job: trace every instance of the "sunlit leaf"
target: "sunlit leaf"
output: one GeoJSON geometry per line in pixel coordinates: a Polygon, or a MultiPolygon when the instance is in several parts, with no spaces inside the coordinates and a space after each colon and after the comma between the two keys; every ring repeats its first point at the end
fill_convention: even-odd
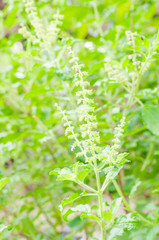
{"type": "Polygon", "coordinates": [[[142,111],[142,117],[145,124],[148,129],[154,134],[158,136],[159,136],[159,120],[158,122],[159,116],[159,106],[155,105],[145,105],[142,111]]]}
{"type": "Polygon", "coordinates": [[[86,214],[90,214],[91,213],[91,209],[89,205],[88,204],[82,205],[84,204],[79,204],[81,205],[78,205],[74,207],[73,207],[66,211],[66,212],[63,216],[64,220],[67,221],[69,215],[73,213],[78,213],[78,212],[86,214]]]}
{"type": "Polygon", "coordinates": [[[2,189],[5,184],[11,181],[9,178],[2,178],[4,179],[0,179],[0,189],[2,189]]]}
{"type": "Polygon", "coordinates": [[[110,210],[113,215],[115,215],[121,204],[122,200],[121,196],[120,198],[115,199],[111,204],[110,210]]]}

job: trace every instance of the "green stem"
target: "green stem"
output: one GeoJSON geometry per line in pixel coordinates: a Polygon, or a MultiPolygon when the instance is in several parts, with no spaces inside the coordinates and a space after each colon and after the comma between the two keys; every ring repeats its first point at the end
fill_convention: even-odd
{"type": "Polygon", "coordinates": [[[145,158],[144,163],[141,168],[141,171],[144,171],[147,166],[151,160],[151,156],[154,150],[154,148],[153,143],[151,143],[148,151],[146,159],[145,158]]]}
{"type": "Polygon", "coordinates": [[[136,95],[139,89],[141,78],[145,70],[145,66],[146,67],[148,63],[151,58],[151,51],[152,51],[150,47],[150,49],[148,55],[146,59],[139,72],[136,84],[136,88],[135,93],[136,95]]]}
{"type": "Polygon", "coordinates": [[[115,181],[117,180],[114,180],[112,181],[119,195],[122,199],[124,204],[128,211],[129,209],[131,211],[132,210],[129,205],[124,196],[117,182],[115,181]]]}
{"type": "Polygon", "coordinates": [[[87,190],[91,192],[93,192],[97,194],[99,193],[94,189],[91,187],[80,181],[76,181],[76,183],[77,183],[81,186],[87,190]]]}
{"type": "Polygon", "coordinates": [[[97,163],[95,159],[95,163],[94,172],[95,170],[97,184],[98,192],[97,191],[98,197],[99,206],[101,221],[101,232],[102,236],[101,240],[105,240],[105,227],[104,216],[103,201],[103,193],[101,189],[101,186],[99,173],[97,163]]]}
{"type": "Polygon", "coordinates": [[[139,213],[132,209],[127,201],[124,196],[117,182],[115,181],[117,180],[114,180],[112,181],[119,195],[122,199],[124,204],[127,209],[128,210],[134,213],[144,222],[149,225],[153,226],[153,224],[139,213]]]}

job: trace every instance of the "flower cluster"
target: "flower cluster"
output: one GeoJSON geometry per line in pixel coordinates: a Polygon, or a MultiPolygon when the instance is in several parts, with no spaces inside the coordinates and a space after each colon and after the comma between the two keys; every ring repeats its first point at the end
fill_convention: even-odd
{"type": "Polygon", "coordinates": [[[79,86],[79,89],[76,94],[78,98],[78,104],[80,104],[78,111],[79,117],[80,115],[79,119],[81,123],[80,128],[82,133],[82,137],[83,139],[81,143],[87,154],[87,159],[85,160],[92,162],[97,159],[99,159],[99,155],[100,149],[96,144],[100,142],[100,138],[99,133],[96,129],[97,129],[97,123],[96,118],[93,114],[94,110],[94,107],[92,106],[94,102],[93,101],[89,96],[92,94],[92,90],[88,89],[85,88],[89,86],[88,80],[87,82],[84,78],[84,77],[88,74],[80,69],[84,66],[78,63],[78,58],[74,56],[74,52],[72,51],[71,47],[69,47],[70,63],[72,64],[72,68],[74,71],[75,82],[76,86],[79,86]]]}
{"type": "Polygon", "coordinates": [[[138,61],[137,57],[140,57],[140,54],[136,53],[136,47],[135,40],[137,36],[137,33],[136,32],[134,33],[130,31],[126,31],[126,35],[128,43],[128,45],[129,45],[131,46],[133,51],[132,54],[130,54],[128,55],[129,59],[132,59],[132,62],[135,67],[135,71],[136,70],[140,67],[141,62],[139,61],[138,61]]]}
{"type": "Polygon", "coordinates": [[[109,63],[105,63],[105,69],[107,73],[110,80],[116,80],[114,81],[119,82],[121,83],[126,81],[127,79],[125,73],[123,71],[118,65],[114,64],[112,66],[112,64],[108,62],[109,63]]]}
{"type": "Polygon", "coordinates": [[[79,140],[78,139],[78,133],[77,135],[74,131],[74,128],[72,123],[73,122],[69,120],[67,115],[66,112],[67,111],[62,110],[62,109],[56,102],[55,106],[61,114],[63,116],[62,120],[65,122],[64,126],[66,127],[65,134],[66,135],[70,135],[68,136],[70,139],[74,139],[75,141],[72,146],[71,150],[73,151],[76,148],[74,147],[79,147],[80,150],[83,156],[84,154],[85,158],[87,158],[87,154],[85,150],[85,148],[84,150],[79,140]]]}
{"type": "Polygon", "coordinates": [[[37,13],[37,10],[35,6],[34,0],[23,0],[25,4],[26,11],[30,21],[31,25],[34,27],[35,35],[33,35],[27,30],[26,26],[22,25],[19,32],[23,34],[25,38],[29,39],[34,44],[38,43],[41,47],[48,48],[56,41],[58,34],[60,30],[58,26],[61,25],[61,21],[63,18],[63,16],[59,14],[59,9],[57,12],[54,16],[54,20],[50,22],[50,23],[47,29],[45,27],[43,23],[42,19],[40,19],[37,13]]]}
{"type": "Polygon", "coordinates": [[[126,31],[126,36],[128,41],[128,45],[132,45],[135,46],[135,38],[137,35],[136,31],[135,33],[134,33],[130,31],[126,31]]]}
{"type": "Polygon", "coordinates": [[[114,157],[118,154],[118,150],[119,150],[121,145],[121,141],[120,139],[123,134],[124,130],[123,127],[124,129],[125,123],[125,116],[123,116],[121,120],[119,125],[115,128],[115,133],[113,141],[112,139],[113,145],[111,148],[111,156],[114,157]]]}
{"type": "Polygon", "coordinates": [[[62,108],[58,106],[58,108],[63,116],[63,120],[65,121],[66,130],[66,134],[69,134],[69,138],[71,138],[75,140],[72,146],[72,151],[75,147],[79,147],[80,151],[81,152],[78,152],[76,156],[78,157],[83,156],[85,157],[86,162],[93,162],[97,159],[100,159],[100,154],[99,156],[100,148],[96,144],[100,141],[99,132],[96,130],[97,126],[96,118],[93,114],[94,110],[93,104],[93,100],[88,97],[92,94],[92,90],[85,88],[89,86],[89,85],[88,81],[84,80],[84,78],[87,74],[86,72],[82,71],[82,67],[84,66],[78,63],[78,58],[74,56],[74,54],[70,46],[68,50],[70,57],[70,62],[75,73],[74,72],[75,81],[75,85],[79,87],[79,89],[76,94],[78,98],[77,104],[78,102],[79,106],[78,111],[79,116],[79,120],[81,123],[80,127],[81,131],[82,139],[80,142],[78,139],[78,135],[74,133],[74,127],[72,126],[72,122],[68,120],[68,118],[65,112],[60,109],[62,108]]]}
{"type": "Polygon", "coordinates": [[[106,146],[104,150],[102,152],[101,157],[102,155],[101,159],[104,164],[103,165],[103,166],[107,164],[110,165],[114,165],[118,163],[117,158],[119,154],[119,152],[118,152],[121,146],[121,140],[120,140],[123,134],[125,123],[125,116],[123,116],[121,120],[119,125],[115,128],[115,134],[113,140],[112,139],[113,144],[110,148],[110,146],[106,146]]]}
{"type": "MultiPolygon", "coordinates": [[[[86,161],[86,162],[93,163],[97,160],[103,161],[105,158],[102,152],[102,148],[96,145],[100,142],[99,132],[97,130],[97,124],[96,117],[93,115],[94,109],[93,105],[94,101],[88,97],[92,94],[92,90],[88,89],[89,82],[83,78],[88,74],[86,72],[82,71],[83,65],[79,64],[78,59],[74,54],[70,46],[68,52],[70,56],[70,62],[74,71],[75,85],[79,87],[79,89],[76,93],[78,99],[79,109],[78,107],[79,120],[81,123],[80,127],[81,131],[82,140],[78,140],[78,134],[75,134],[74,129],[72,122],[68,118],[65,111],[62,110],[60,106],[56,105],[58,109],[63,116],[63,119],[65,122],[66,129],[65,134],[70,136],[68,137],[75,140],[72,146],[72,151],[77,146],[80,150],[76,155],[76,157],[84,156],[86,161]]],[[[108,155],[106,158],[108,164],[114,162],[119,150],[120,146],[120,138],[122,135],[123,129],[125,122],[125,117],[123,117],[119,126],[114,130],[116,131],[115,136],[113,140],[114,145],[108,151],[107,147],[104,151],[108,155]]]]}
{"type": "Polygon", "coordinates": [[[64,17],[59,13],[59,9],[57,9],[57,11],[55,15],[53,16],[54,18],[54,20],[50,22],[50,23],[46,32],[46,34],[45,41],[47,45],[48,43],[50,47],[51,45],[51,44],[55,42],[60,31],[60,28],[58,26],[62,25],[62,21],[64,17]]]}

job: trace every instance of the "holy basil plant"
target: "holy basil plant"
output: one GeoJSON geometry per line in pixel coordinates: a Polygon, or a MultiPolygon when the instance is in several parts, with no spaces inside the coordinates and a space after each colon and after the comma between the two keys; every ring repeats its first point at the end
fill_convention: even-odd
{"type": "Polygon", "coordinates": [[[7,240],[31,239],[36,240],[117,240],[157,240],[159,236],[159,185],[158,181],[159,157],[158,145],[159,141],[159,88],[158,84],[159,74],[158,58],[159,54],[159,5],[156,0],[142,1],[116,0],[112,1],[82,0],[41,1],[29,0],[20,1],[2,0],[0,4],[0,130],[0,234],[0,239],[7,240]]]}

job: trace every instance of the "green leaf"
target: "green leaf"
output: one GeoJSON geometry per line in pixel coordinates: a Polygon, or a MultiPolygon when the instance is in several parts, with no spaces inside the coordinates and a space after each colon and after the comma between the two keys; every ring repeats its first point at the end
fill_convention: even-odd
{"type": "Polygon", "coordinates": [[[133,187],[129,195],[129,198],[132,199],[134,194],[136,191],[138,187],[141,183],[141,181],[137,181],[135,185],[133,187]]]}
{"type": "Polygon", "coordinates": [[[85,192],[81,192],[83,193],[76,193],[72,194],[67,198],[63,200],[60,206],[61,206],[61,208],[62,210],[64,206],[68,205],[72,205],[74,201],[85,195],[85,192]]]}
{"type": "Polygon", "coordinates": [[[77,207],[73,207],[68,210],[67,211],[63,216],[63,218],[65,221],[69,221],[67,219],[70,214],[79,212],[83,213],[87,214],[86,215],[91,213],[91,209],[89,205],[88,204],[82,205],[84,204],[80,204],[80,205],[75,206],[77,207]]]}
{"type": "Polygon", "coordinates": [[[113,171],[114,167],[112,166],[110,166],[105,168],[104,167],[103,171],[105,174],[109,174],[108,173],[113,171]]]}
{"type": "Polygon", "coordinates": [[[138,219],[137,217],[132,214],[134,213],[130,213],[126,215],[122,215],[115,219],[115,224],[114,222],[115,227],[118,227],[122,229],[123,228],[125,230],[129,230],[129,231],[134,228],[135,228],[137,223],[138,223],[138,219]]]}
{"type": "Polygon", "coordinates": [[[110,169],[110,167],[103,169],[104,173],[107,173],[108,171],[107,177],[109,175],[108,179],[113,180],[118,174],[122,168],[122,166],[118,167],[119,168],[115,167],[111,167],[110,169]]]}
{"type": "Polygon", "coordinates": [[[79,168],[84,167],[86,166],[84,165],[79,165],[78,161],[77,163],[72,166],[70,170],[70,168],[56,169],[50,172],[49,175],[57,175],[58,177],[57,176],[57,181],[66,180],[76,181],[77,180],[84,181],[84,180],[87,175],[91,170],[89,169],[85,169],[78,172],[79,168]]]}
{"type": "Polygon", "coordinates": [[[10,182],[12,181],[8,178],[2,178],[4,179],[0,179],[0,189],[2,189],[5,184],[9,182],[10,182]]]}
{"type": "Polygon", "coordinates": [[[120,198],[115,199],[112,203],[110,209],[111,213],[114,215],[115,215],[117,211],[121,204],[122,200],[121,196],[120,198]]]}
{"type": "Polygon", "coordinates": [[[70,221],[68,224],[69,227],[74,228],[80,227],[82,225],[82,221],[80,217],[81,216],[77,216],[75,217],[71,220],[70,221]]]}
{"type": "Polygon", "coordinates": [[[124,215],[122,215],[115,219],[113,227],[110,232],[110,234],[108,238],[108,240],[115,240],[116,238],[117,237],[123,235],[124,231],[126,230],[130,231],[131,229],[136,228],[136,226],[138,222],[138,218],[136,217],[131,213],[128,214],[123,216],[124,215]]]}
{"type": "Polygon", "coordinates": [[[26,217],[21,220],[22,228],[25,234],[32,237],[34,239],[35,239],[37,235],[36,230],[31,219],[27,216],[28,217],[26,217]]]}
{"type": "Polygon", "coordinates": [[[159,106],[155,105],[145,105],[142,111],[142,115],[143,121],[145,124],[147,128],[148,129],[154,134],[158,136],[159,136],[159,106]]]}
{"type": "Polygon", "coordinates": [[[159,233],[159,224],[158,224],[152,228],[148,233],[146,237],[146,240],[151,240],[149,239],[153,240],[156,240],[159,233]]]}
{"type": "Polygon", "coordinates": [[[91,214],[83,214],[81,215],[81,219],[82,219],[86,218],[91,219],[95,221],[100,222],[100,219],[97,217],[91,214]]]}
{"type": "Polygon", "coordinates": [[[54,89],[50,88],[51,89],[46,89],[43,87],[35,90],[33,90],[25,94],[24,99],[33,98],[38,96],[39,95],[43,95],[49,92],[54,92],[54,89]]]}
{"type": "Polygon", "coordinates": [[[91,170],[83,170],[79,172],[78,171],[76,178],[81,181],[83,182],[85,178],[90,171],[91,170]]]}
{"type": "Polygon", "coordinates": [[[112,219],[113,215],[111,212],[104,212],[104,218],[106,221],[110,221],[112,219]]]}
{"type": "Polygon", "coordinates": [[[120,167],[116,168],[118,167],[108,167],[104,169],[103,168],[103,172],[107,174],[106,177],[106,178],[102,187],[102,191],[104,191],[104,190],[113,179],[117,176],[120,171],[122,167],[121,165],[120,167]]]}
{"type": "Polygon", "coordinates": [[[115,238],[122,235],[124,231],[123,230],[122,228],[118,228],[114,227],[116,228],[112,228],[110,232],[110,234],[108,238],[108,240],[112,240],[115,239],[113,240],[117,239],[115,238]]]}
{"type": "Polygon", "coordinates": [[[121,165],[127,162],[128,162],[130,161],[125,158],[128,154],[129,153],[123,152],[125,153],[121,153],[117,155],[117,159],[116,160],[117,164],[121,165]]]}
{"type": "Polygon", "coordinates": [[[60,169],[58,168],[54,170],[49,173],[49,175],[57,175],[58,177],[57,176],[57,181],[67,180],[74,181],[75,181],[75,175],[76,174],[72,173],[71,169],[67,168],[60,169]]]}

